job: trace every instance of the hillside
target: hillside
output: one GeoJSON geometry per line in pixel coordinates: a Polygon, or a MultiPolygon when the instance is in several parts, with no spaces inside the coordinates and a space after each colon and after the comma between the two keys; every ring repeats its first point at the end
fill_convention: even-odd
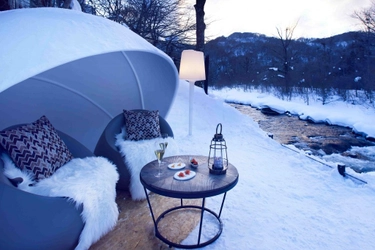
{"type": "Polygon", "coordinates": [[[281,39],[254,33],[234,33],[227,37],[219,37],[206,43],[205,53],[210,59],[209,84],[218,87],[234,85],[257,86],[284,86],[286,81],[290,88],[297,87],[302,87],[322,89],[368,89],[372,88],[371,80],[375,71],[373,53],[374,37],[365,32],[350,32],[322,39],[309,39],[303,38],[291,40],[288,46],[283,46],[281,39]]]}

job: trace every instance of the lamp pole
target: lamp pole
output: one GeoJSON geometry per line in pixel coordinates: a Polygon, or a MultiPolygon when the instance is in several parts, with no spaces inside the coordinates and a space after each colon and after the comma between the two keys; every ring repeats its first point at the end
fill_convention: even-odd
{"type": "Polygon", "coordinates": [[[192,135],[192,128],[193,112],[193,104],[194,88],[195,82],[193,81],[188,81],[190,86],[189,87],[189,135],[192,135]]]}
{"type": "Polygon", "coordinates": [[[179,74],[179,79],[187,80],[190,86],[189,87],[189,135],[192,135],[192,130],[193,110],[194,86],[196,81],[204,80],[206,79],[205,72],[204,60],[204,56],[203,52],[199,51],[191,50],[182,51],[180,67],[179,74]]]}

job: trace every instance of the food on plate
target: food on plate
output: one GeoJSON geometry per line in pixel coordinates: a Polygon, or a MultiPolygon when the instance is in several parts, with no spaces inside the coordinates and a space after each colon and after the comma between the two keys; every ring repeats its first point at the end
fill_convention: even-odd
{"type": "Polygon", "coordinates": [[[175,167],[174,163],[172,166],[171,164],[171,168],[174,168],[175,167]]]}
{"type": "Polygon", "coordinates": [[[181,166],[181,163],[178,163],[177,166],[181,166]]]}
{"type": "Polygon", "coordinates": [[[195,178],[196,172],[192,170],[187,169],[182,171],[178,171],[174,174],[173,178],[179,180],[189,180],[193,178],[194,176],[195,178]]]}
{"type": "Polygon", "coordinates": [[[177,175],[180,177],[185,177],[185,176],[184,172],[181,172],[177,175]]]}
{"type": "Polygon", "coordinates": [[[194,158],[191,160],[191,164],[196,165],[198,165],[198,163],[194,158]]]}

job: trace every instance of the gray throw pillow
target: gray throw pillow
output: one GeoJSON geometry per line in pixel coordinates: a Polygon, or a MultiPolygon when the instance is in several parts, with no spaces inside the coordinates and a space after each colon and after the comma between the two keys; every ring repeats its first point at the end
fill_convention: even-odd
{"type": "Polygon", "coordinates": [[[156,138],[161,136],[159,120],[159,110],[154,111],[142,110],[123,110],[124,115],[125,119],[125,140],[131,140],[136,141],[156,138]]]}
{"type": "Polygon", "coordinates": [[[72,154],[57,133],[57,132],[48,119],[44,116],[43,116],[35,122],[12,129],[0,131],[0,143],[8,153],[11,158],[14,162],[16,166],[22,170],[30,173],[34,176],[36,181],[51,176],[54,172],[73,158],[72,154]]]}

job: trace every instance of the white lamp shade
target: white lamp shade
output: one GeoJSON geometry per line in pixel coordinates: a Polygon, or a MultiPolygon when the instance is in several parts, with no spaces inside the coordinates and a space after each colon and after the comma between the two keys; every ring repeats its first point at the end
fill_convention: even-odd
{"type": "Polygon", "coordinates": [[[206,79],[205,74],[204,55],[203,52],[199,51],[191,50],[184,50],[182,52],[180,65],[179,76],[180,79],[189,80],[187,81],[193,82],[197,81],[204,80],[206,79]]]}

